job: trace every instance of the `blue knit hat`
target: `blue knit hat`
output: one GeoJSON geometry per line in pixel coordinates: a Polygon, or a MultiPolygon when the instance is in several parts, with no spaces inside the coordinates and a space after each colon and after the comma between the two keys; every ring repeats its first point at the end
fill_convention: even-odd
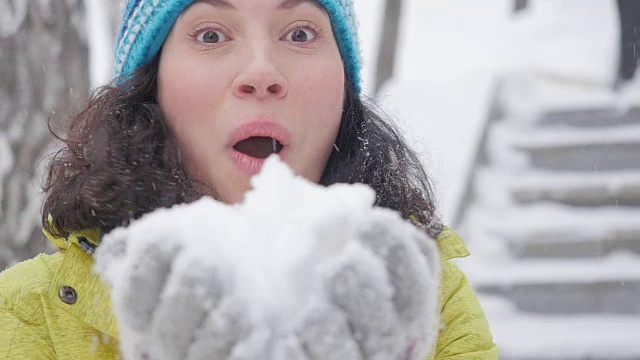
{"type": "MultiPolygon", "coordinates": [[[[128,0],[124,13],[115,50],[115,63],[114,76],[117,77],[131,73],[140,66],[150,62],[160,49],[180,13],[196,0],[128,0]]],[[[360,93],[360,74],[361,62],[357,32],[357,22],[353,6],[353,0],[315,0],[325,8],[329,16],[334,34],[347,72],[357,92],[360,93]]]]}

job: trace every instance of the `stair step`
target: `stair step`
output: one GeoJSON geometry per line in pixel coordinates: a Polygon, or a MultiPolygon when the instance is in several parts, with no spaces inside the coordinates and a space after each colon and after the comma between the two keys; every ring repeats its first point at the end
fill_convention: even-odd
{"type": "Polygon", "coordinates": [[[473,264],[465,265],[466,273],[478,293],[504,297],[512,302],[516,309],[523,312],[546,314],[623,314],[640,315],[640,257],[627,254],[613,254],[602,259],[578,260],[523,260],[488,263],[488,260],[481,262],[476,259],[473,264]]]}
{"type": "Polygon", "coordinates": [[[513,182],[510,190],[512,199],[519,203],[527,203],[543,201],[552,201],[577,206],[600,206],[607,205],[640,206],[640,169],[636,171],[573,173],[549,172],[527,174],[523,176],[517,176],[518,180],[513,182]]]}
{"type": "Polygon", "coordinates": [[[512,163],[501,164],[504,158],[504,152],[514,151],[521,154],[525,158],[528,165],[538,169],[580,171],[593,171],[635,169],[640,169],[640,125],[631,125],[612,127],[584,128],[549,127],[542,129],[527,127],[516,127],[506,123],[497,123],[491,131],[489,141],[497,143],[491,145],[490,154],[490,160],[506,167],[511,167],[512,163]]]}
{"type": "Polygon", "coordinates": [[[615,171],[607,172],[588,172],[532,171],[531,170],[509,171],[485,167],[477,170],[474,185],[474,192],[482,195],[486,201],[497,203],[506,201],[521,204],[530,204],[540,202],[553,202],[580,207],[613,206],[640,206],[640,170],[615,171]],[[487,191],[483,189],[496,188],[504,191],[487,191]]]}
{"type": "Polygon", "coordinates": [[[567,109],[552,111],[541,115],[538,124],[543,125],[581,127],[592,127],[613,126],[637,124],[640,118],[640,108],[636,107],[625,111],[621,111],[614,108],[584,109],[577,108],[575,109],[567,109]]]}
{"type": "Polygon", "coordinates": [[[582,236],[577,239],[572,239],[570,232],[562,233],[555,233],[551,232],[545,233],[532,234],[525,239],[520,241],[513,241],[509,242],[509,248],[511,253],[515,256],[521,258],[573,258],[596,257],[605,256],[617,250],[627,250],[640,255],[640,229],[636,228],[622,229],[603,235],[596,234],[592,237],[586,236],[582,236]],[[576,240],[579,240],[578,245],[576,240]]]}
{"type": "Polygon", "coordinates": [[[542,150],[581,146],[627,144],[636,144],[640,143],[640,119],[636,120],[635,124],[622,126],[611,126],[587,128],[582,128],[559,126],[539,128],[538,127],[518,126],[503,124],[502,131],[509,131],[511,145],[522,150],[542,150]]]}
{"type": "Polygon", "coordinates": [[[515,116],[519,122],[530,123],[548,123],[567,124],[573,126],[593,126],[598,124],[607,125],[627,123],[633,119],[632,115],[638,114],[624,109],[640,109],[640,81],[640,77],[620,88],[614,91],[609,87],[570,81],[564,78],[552,78],[536,74],[511,75],[502,79],[498,95],[498,103],[503,113],[509,116],[515,116]],[[563,116],[577,112],[578,116],[563,116]]]}
{"type": "MultiPolygon", "coordinates": [[[[495,303],[480,295],[480,300],[486,312],[495,342],[498,346],[501,360],[582,360],[586,359],[597,360],[625,360],[640,359],[640,341],[638,341],[640,316],[618,315],[582,315],[578,316],[564,315],[554,315],[538,316],[516,312],[492,311],[489,304],[495,303]]],[[[495,302],[496,306],[504,304],[508,307],[508,302],[495,302]]],[[[499,308],[504,309],[504,305],[499,308]]]]}
{"type": "Polygon", "coordinates": [[[570,206],[553,204],[523,205],[517,208],[506,206],[499,206],[494,209],[489,205],[477,204],[468,209],[467,226],[475,231],[483,231],[491,239],[505,243],[510,255],[519,258],[543,257],[548,258],[566,258],[601,257],[616,251],[628,251],[640,255],[640,208],[622,207],[575,208],[570,206]]]}
{"type": "Polygon", "coordinates": [[[564,359],[568,360],[599,359],[640,359],[640,342],[637,341],[640,316],[618,315],[534,315],[518,312],[509,301],[500,297],[480,295],[479,299],[484,309],[490,325],[495,342],[499,347],[500,359],[523,360],[531,360],[564,359]]]}

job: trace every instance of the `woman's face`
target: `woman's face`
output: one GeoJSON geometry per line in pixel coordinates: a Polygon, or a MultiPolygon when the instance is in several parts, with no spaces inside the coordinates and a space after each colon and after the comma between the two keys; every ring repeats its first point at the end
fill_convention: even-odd
{"type": "Polygon", "coordinates": [[[190,175],[215,190],[220,199],[228,203],[239,202],[250,187],[249,178],[260,170],[265,157],[274,152],[298,174],[314,182],[319,181],[333,147],[341,119],[344,94],[344,69],[328,16],[323,8],[313,0],[201,0],[188,7],[177,20],[163,46],[160,59],[158,81],[159,103],[178,142],[185,166],[190,175]]]}

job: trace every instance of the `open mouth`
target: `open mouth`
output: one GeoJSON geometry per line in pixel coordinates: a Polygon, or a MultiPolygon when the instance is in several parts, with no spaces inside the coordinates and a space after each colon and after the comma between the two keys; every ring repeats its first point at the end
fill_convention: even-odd
{"type": "Polygon", "coordinates": [[[283,149],[283,145],[277,140],[271,137],[257,136],[253,136],[238,142],[233,147],[235,150],[248,156],[260,159],[265,159],[270,155],[279,153],[283,149]]]}

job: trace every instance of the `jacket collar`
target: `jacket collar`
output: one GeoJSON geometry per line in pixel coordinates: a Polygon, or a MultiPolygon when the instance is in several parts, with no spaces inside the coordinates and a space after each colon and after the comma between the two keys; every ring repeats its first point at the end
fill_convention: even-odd
{"type": "Polygon", "coordinates": [[[437,239],[437,243],[439,250],[441,258],[444,261],[456,258],[461,258],[466,257],[470,255],[470,253],[463,241],[455,231],[450,228],[445,226],[441,232],[437,239]]]}
{"type": "Polygon", "coordinates": [[[58,238],[45,231],[46,236],[64,255],[62,263],[55,274],[47,294],[54,304],[101,332],[117,339],[117,329],[115,317],[112,310],[110,300],[110,287],[101,281],[98,276],[93,270],[94,261],[91,255],[99,240],[99,230],[86,230],[85,231],[73,232],[66,238],[58,238]],[[77,300],[75,304],[69,305],[62,302],[59,298],[60,289],[64,286],[70,286],[76,290],[77,300]]]}

